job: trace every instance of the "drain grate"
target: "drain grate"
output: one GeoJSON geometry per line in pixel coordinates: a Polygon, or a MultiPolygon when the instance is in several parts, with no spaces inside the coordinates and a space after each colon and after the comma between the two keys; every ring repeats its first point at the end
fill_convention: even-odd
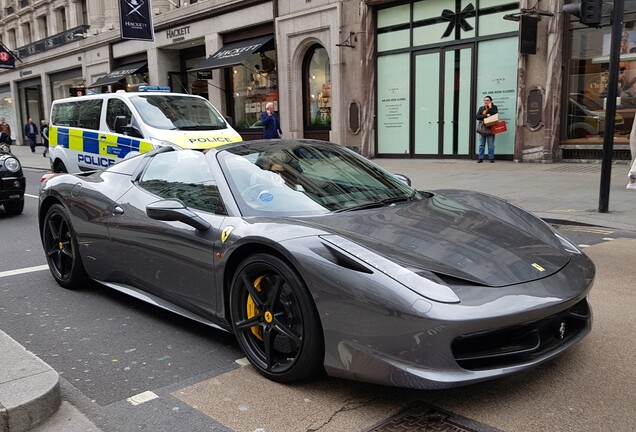
{"type": "Polygon", "coordinates": [[[498,432],[499,430],[483,424],[451,414],[442,412],[430,406],[423,404],[418,404],[399,413],[380,424],[368,430],[367,432],[407,432],[411,431],[424,432],[498,432]]]}
{"type": "Polygon", "coordinates": [[[588,173],[600,173],[601,169],[600,164],[564,164],[562,165],[556,166],[543,170],[546,172],[565,172],[588,173]]]}

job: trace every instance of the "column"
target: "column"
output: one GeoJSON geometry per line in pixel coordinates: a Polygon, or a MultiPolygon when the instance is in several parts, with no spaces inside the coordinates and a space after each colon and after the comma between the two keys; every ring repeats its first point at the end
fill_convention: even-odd
{"type": "Polygon", "coordinates": [[[90,32],[94,32],[96,30],[101,30],[104,26],[105,19],[104,10],[105,6],[103,0],[89,0],[87,5],[88,9],[87,13],[89,22],[91,26],[90,32]]]}
{"type": "Polygon", "coordinates": [[[119,25],[120,21],[119,16],[119,9],[118,0],[104,0],[105,12],[105,19],[103,31],[108,31],[112,30],[119,29],[119,25]]]}

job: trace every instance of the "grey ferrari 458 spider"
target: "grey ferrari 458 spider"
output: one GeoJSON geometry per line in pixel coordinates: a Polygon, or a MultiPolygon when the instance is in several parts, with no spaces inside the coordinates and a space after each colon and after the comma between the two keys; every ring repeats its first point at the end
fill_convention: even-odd
{"type": "Polygon", "coordinates": [[[418,191],[359,155],[339,145],[307,140],[262,140],[220,146],[205,153],[164,147],[123,161],[107,169],[75,175],[56,174],[42,180],[39,205],[39,224],[44,251],[53,277],[64,288],[82,288],[89,279],[233,334],[254,368],[269,379],[290,383],[326,371],[329,375],[394,386],[434,389],[465,385],[521,371],[552,358],[579,342],[591,329],[591,310],[587,299],[596,272],[593,264],[584,254],[537,217],[495,196],[460,190],[418,191]]]}

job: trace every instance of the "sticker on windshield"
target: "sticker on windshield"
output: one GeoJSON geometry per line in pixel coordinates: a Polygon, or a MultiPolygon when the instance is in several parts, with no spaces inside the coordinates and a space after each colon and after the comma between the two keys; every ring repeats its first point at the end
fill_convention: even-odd
{"type": "Polygon", "coordinates": [[[273,200],[273,195],[268,191],[263,191],[258,195],[258,199],[263,202],[269,202],[273,200]]]}

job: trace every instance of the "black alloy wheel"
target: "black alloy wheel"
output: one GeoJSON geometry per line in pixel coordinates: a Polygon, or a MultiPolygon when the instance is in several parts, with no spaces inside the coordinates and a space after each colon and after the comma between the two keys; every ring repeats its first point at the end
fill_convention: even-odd
{"type": "Polygon", "coordinates": [[[233,328],[240,346],[253,366],[264,376],[277,382],[291,382],[303,379],[317,374],[323,370],[324,356],[324,345],[322,329],[315,306],[305,285],[293,269],[283,260],[267,254],[258,254],[247,258],[241,263],[233,281],[230,299],[233,328]]]}
{"type": "Polygon", "coordinates": [[[54,204],[48,211],[45,218],[42,234],[42,240],[48,264],[51,272],[57,283],[66,288],[71,289],[78,288],[84,285],[88,279],[79,254],[77,243],[70,222],[69,218],[63,206],[59,204],[54,204]]]}

